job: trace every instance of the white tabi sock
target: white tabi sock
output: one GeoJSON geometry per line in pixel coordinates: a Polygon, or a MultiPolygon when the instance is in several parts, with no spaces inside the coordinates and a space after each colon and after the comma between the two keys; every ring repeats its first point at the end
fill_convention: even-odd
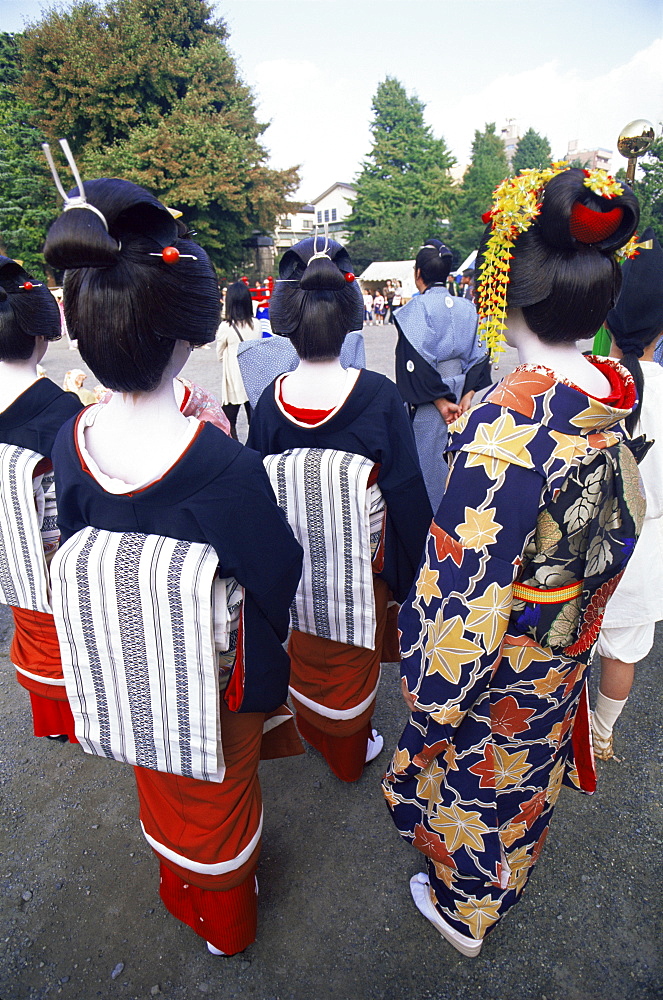
{"type": "Polygon", "coordinates": [[[597,737],[604,743],[611,737],[614,725],[626,704],[628,699],[616,700],[607,697],[599,690],[593,715],[592,728],[597,737]]]}

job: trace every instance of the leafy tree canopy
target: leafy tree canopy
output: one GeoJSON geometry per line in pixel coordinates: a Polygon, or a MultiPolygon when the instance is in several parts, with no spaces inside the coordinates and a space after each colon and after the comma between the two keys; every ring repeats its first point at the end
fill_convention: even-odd
{"type": "Polygon", "coordinates": [[[552,157],[552,152],[548,139],[538,134],[531,126],[518,141],[512,163],[512,168],[514,175],[525,169],[538,169],[550,164],[552,157]]]}
{"type": "MultiPolygon", "coordinates": [[[[23,71],[20,89],[23,97],[41,111],[43,128],[51,137],[66,135],[75,153],[88,145],[99,146],[126,139],[135,125],[155,122],[172,111],[198,81],[194,79],[199,65],[194,52],[207,39],[220,43],[227,61],[233,63],[222,43],[226,37],[224,22],[211,20],[212,7],[202,0],[178,0],[177,4],[161,0],[112,0],[104,5],[88,0],[78,0],[71,8],[48,11],[42,21],[29,27],[21,41],[23,71]]],[[[218,107],[223,107],[225,97],[236,101],[238,89],[250,104],[249,90],[239,85],[233,70],[220,82],[218,107]]]]}
{"type": "Polygon", "coordinates": [[[452,216],[452,246],[462,258],[478,247],[485,227],[481,217],[490,207],[493,192],[496,186],[510,173],[502,139],[496,134],[495,123],[486,124],[482,132],[476,130],[472,147],[472,159],[463,179],[456,208],[452,216]]]}
{"type": "Polygon", "coordinates": [[[77,156],[83,177],[118,175],[146,187],[172,207],[180,209],[219,268],[230,270],[242,263],[241,241],[255,228],[272,230],[277,215],[286,211],[299,179],[296,167],[277,172],[266,166],[266,152],[259,140],[266,127],[257,121],[251,90],[239,79],[235,62],[226,45],[227,31],[223,21],[212,19],[212,6],[203,0],[108,0],[104,3],[77,0],[71,8],[50,11],[21,37],[21,77],[16,87],[22,99],[37,110],[36,120],[51,141],[66,135],[77,156]]]}
{"type": "Polygon", "coordinates": [[[16,36],[0,33],[0,189],[2,196],[0,203],[0,250],[4,255],[23,260],[25,269],[39,277],[44,275],[44,263],[41,251],[46,230],[57,214],[56,195],[39,146],[45,137],[36,125],[34,111],[26,104],[14,96],[13,89],[20,75],[16,36]]]}
{"type": "Polygon", "coordinates": [[[373,140],[371,150],[356,181],[357,193],[348,225],[352,237],[349,249],[358,262],[380,259],[408,259],[423,240],[438,230],[442,219],[448,216],[453,199],[449,169],[455,162],[442,139],[436,139],[424,119],[425,105],[414,95],[408,96],[400,81],[388,76],[378,87],[372,106],[374,117],[370,127],[373,140]]]}

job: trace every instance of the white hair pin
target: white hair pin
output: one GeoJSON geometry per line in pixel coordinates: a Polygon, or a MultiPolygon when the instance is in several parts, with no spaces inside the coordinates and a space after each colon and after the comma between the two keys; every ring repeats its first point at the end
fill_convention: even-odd
{"type": "Polygon", "coordinates": [[[43,143],[42,148],[51,171],[57,189],[64,202],[63,211],[75,209],[84,209],[92,212],[99,217],[108,233],[108,224],[102,212],[87,201],[82,181],[67,139],[60,139],[59,142],[77,185],[79,194],[70,198],[65,191],[58,172],[48,143],[43,143]]]}

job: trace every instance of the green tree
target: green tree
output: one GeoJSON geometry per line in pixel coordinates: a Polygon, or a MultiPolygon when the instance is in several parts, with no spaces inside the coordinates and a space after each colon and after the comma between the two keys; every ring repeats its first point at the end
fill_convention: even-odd
{"type": "Polygon", "coordinates": [[[26,103],[16,98],[14,88],[20,75],[16,35],[0,34],[0,189],[2,196],[0,203],[0,252],[11,257],[21,259],[29,272],[42,277],[46,272],[41,250],[46,230],[57,214],[55,194],[40,146],[45,137],[36,125],[34,112],[26,103]]]}
{"type": "Polygon", "coordinates": [[[376,259],[406,259],[427,237],[435,234],[449,214],[453,198],[453,193],[449,170],[454,161],[443,139],[436,139],[424,119],[425,105],[414,95],[408,96],[400,81],[388,76],[379,86],[373,100],[372,147],[356,181],[357,195],[347,224],[352,235],[349,250],[357,260],[357,265],[376,259]]]}
{"type": "Polygon", "coordinates": [[[512,170],[515,175],[524,169],[538,169],[550,164],[552,157],[552,152],[548,139],[538,134],[531,126],[518,141],[512,163],[512,170]]]}
{"type": "Polygon", "coordinates": [[[297,167],[279,171],[266,167],[267,154],[259,139],[267,126],[258,122],[251,90],[241,81],[233,58],[228,49],[226,24],[212,18],[212,6],[201,0],[109,0],[105,3],[77,0],[71,9],[50,11],[41,22],[29,28],[22,40],[21,96],[39,111],[38,122],[50,139],[67,136],[80,162],[83,176],[118,175],[147,187],[172,208],[178,208],[221,270],[230,270],[240,265],[244,252],[240,242],[255,229],[271,231],[277,216],[290,208],[289,199],[299,183],[297,167]]]}
{"type": "Polygon", "coordinates": [[[355,268],[358,273],[364,270],[373,260],[403,260],[414,259],[419,249],[429,237],[436,234],[440,228],[438,224],[433,225],[426,216],[419,214],[410,215],[405,213],[392,216],[379,223],[364,237],[354,237],[348,248],[355,268]]]}
{"type": "MultiPolygon", "coordinates": [[[[638,162],[644,174],[642,178],[634,182],[633,189],[639,200],[641,211],[639,230],[640,234],[650,225],[660,242],[663,243],[663,135],[655,140],[647,155],[638,162]]],[[[621,170],[617,176],[621,179],[625,179],[625,171],[621,170]]]]}
{"type": "Polygon", "coordinates": [[[489,209],[494,189],[510,173],[502,139],[496,134],[495,123],[486,124],[483,132],[476,130],[472,147],[472,160],[464,175],[455,210],[452,216],[451,245],[462,259],[473,250],[478,248],[485,226],[481,216],[489,209]]]}

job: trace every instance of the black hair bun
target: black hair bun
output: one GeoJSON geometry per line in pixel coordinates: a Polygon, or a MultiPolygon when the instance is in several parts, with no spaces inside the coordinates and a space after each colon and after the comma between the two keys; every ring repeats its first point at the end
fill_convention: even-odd
{"type": "Polygon", "coordinates": [[[322,237],[310,237],[300,242],[285,252],[279,265],[279,277],[283,280],[300,280],[303,276],[311,258],[317,253],[324,251],[339,271],[344,274],[353,271],[352,262],[345,247],[333,240],[322,237]]]}
{"type": "Polygon", "coordinates": [[[342,289],[346,283],[345,276],[339,269],[335,262],[327,257],[314,257],[308,264],[300,280],[300,287],[305,290],[311,290],[315,289],[336,291],[342,289]]]}
{"type": "Polygon", "coordinates": [[[21,286],[26,280],[31,280],[29,275],[25,271],[18,262],[10,258],[0,255],[0,293],[3,298],[10,294],[19,292],[21,286]]]}
{"type": "Polygon", "coordinates": [[[425,244],[421,247],[419,253],[422,250],[431,249],[436,251],[438,257],[447,257],[451,258],[453,255],[451,250],[439,239],[434,237],[426,240],[425,244]]]}
{"type": "Polygon", "coordinates": [[[109,267],[116,263],[120,253],[120,245],[107,232],[101,219],[88,209],[74,208],[61,215],[50,228],[43,249],[44,257],[52,267],[63,269],[91,267],[109,267]]]}
{"type": "MultiPolygon", "coordinates": [[[[44,255],[49,264],[58,268],[109,267],[117,263],[122,244],[137,238],[150,238],[162,248],[175,242],[178,237],[178,225],[170,212],[152,195],[144,189],[128,181],[117,179],[104,178],[83,183],[86,200],[96,211],[81,206],[65,210],[49,230],[44,248],[44,255]]],[[[79,193],[76,187],[68,195],[73,198],[79,193]]]]}
{"type": "Polygon", "coordinates": [[[342,337],[349,331],[361,330],[363,325],[364,305],[358,281],[346,281],[346,276],[354,271],[348,252],[341,244],[324,237],[310,237],[293,246],[284,254],[279,266],[279,278],[270,301],[270,318],[274,332],[288,336],[300,334],[296,349],[306,351],[312,341],[334,341],[333,331],[342,328],[342,337]],[[327,330],[329,337],[323,334],[323,328],[327,330]],[[320,330],[315,332],[316,323],[320,330]]]}
{"type": "Polygon", "coordinates": [[[622,184],[623,194],[608,198],[597,194],[585,185],[586,172],[579,168],[572,168],[554,176],[547,184],[543,194],[541,211],[534,225],[544,242],[554,249],[565,251],[577,250],[581,245],[590,246],[603,253],[611,253],[623,246],[636,231],[639,219],[639,206],[636,198],[630,188],[622,184]]]}
{"type": "Polygon", "coordinates": [[[28,274],[15,260],[0,255],[0,331],[10,328],[30,337],[42,336],[48,340],[58,339],[61,334],[60,310],[57,303],[44,282],[39,282],[28,274]],[[24,288],[25,283],[29,283],[32,287],[24,288]]]}

